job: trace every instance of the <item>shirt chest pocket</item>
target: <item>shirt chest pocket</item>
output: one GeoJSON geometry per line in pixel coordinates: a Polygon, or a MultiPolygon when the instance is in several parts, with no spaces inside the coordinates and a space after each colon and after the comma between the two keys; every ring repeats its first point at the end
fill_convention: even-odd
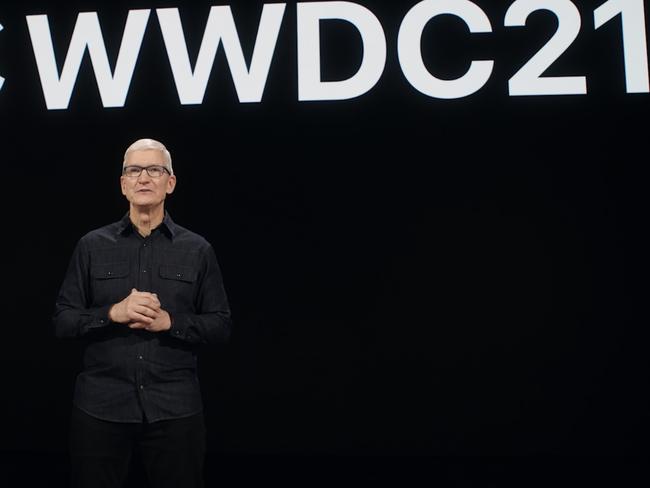
{"type": "Polygon", "coordinates": [[[159,271],[160,285],[158,289],[159,296],[164,306],[173,311],[194,311],[194,305],[195,285],[197,280],[198,272],[195,268],[186,265],[166,264],[160,264],[159,271]]]}
{"type": "Polygon", "coordinates": [[[90,271],[92,280],[93,301],[99,306],[119,301],[126,297],[130,292],[130,286],[129,277],[130,271],[128,262],[116,262],[112,263],[99,263],[91,265],[90,271]]]}
{"type": "Polygon", "coordinates": [[[196,281],[197,275],[197,271],[192,267],[181,265],[160,265],[160,277],[165,280],[171,280],[186,283],[192,283],[196,281]]]}

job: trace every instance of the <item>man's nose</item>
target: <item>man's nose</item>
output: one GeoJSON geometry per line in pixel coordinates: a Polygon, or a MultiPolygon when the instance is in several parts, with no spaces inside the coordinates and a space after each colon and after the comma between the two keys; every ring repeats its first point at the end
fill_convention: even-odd
{"type": "Polygon", "coordinates": [[[152,180],[151,176],[148,173],[146,169],[143,169],[137,179],[138,182],[146,181],[144,182],[150,181],[152,180]]]}

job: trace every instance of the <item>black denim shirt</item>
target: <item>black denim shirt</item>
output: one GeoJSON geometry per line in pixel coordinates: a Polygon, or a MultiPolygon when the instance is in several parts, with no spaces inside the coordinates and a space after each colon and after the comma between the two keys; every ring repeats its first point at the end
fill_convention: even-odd
{"type": "Polygon", "coordinates": [[[199,344],[224,342],[228,340],[231,328],[230,311],[219,268],[213,248],[204,238],[174,223],[166,212],[163,222],[145,238],[136,231],[127,214],[120,221],[92,231],[81,238],[75,249],[56,302],[53,320],[57,337],[80,338],[83,342],[83,369],[76,379],[73,404],[99,419],[121,422],[155,421],[190,416],[203,410],[197,375],[196,349],[199,344]],[[132,289],[157,293],[162,307],[173,318],[170,331],[152,332],[130,328],[126,325],[111,322],[108,317],[109,308],[129,295],[132,289]]]}

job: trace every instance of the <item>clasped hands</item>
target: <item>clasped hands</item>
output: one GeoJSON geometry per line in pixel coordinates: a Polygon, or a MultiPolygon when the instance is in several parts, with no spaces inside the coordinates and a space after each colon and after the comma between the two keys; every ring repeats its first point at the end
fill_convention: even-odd
{"type": "Polygon", "coordinates": [[[128,296],[123,300],[112,306],[109,311],[109,319],[114,322],[125,324],[132,329],[142,329],[153,332],[158,332],[170,329],[171,325],[171,319],[168,312],[162,309],[159,299],[155,293],[143,292],[133,288],[128,296]]]}

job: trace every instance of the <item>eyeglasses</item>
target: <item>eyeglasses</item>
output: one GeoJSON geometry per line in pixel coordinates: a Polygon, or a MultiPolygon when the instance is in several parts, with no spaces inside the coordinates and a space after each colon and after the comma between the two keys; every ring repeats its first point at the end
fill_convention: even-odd
{"type": "Polygon", "coordinates": [[[159,178],[166,172],[169,174],[171,174],[169,170],[165,167],[160,165],[153,165],[144,167],[134,165],[130,166],[123,167],[123,174],[128,177],[139,177],[144,169],[150,177],[155,178],[159,178]]]}

